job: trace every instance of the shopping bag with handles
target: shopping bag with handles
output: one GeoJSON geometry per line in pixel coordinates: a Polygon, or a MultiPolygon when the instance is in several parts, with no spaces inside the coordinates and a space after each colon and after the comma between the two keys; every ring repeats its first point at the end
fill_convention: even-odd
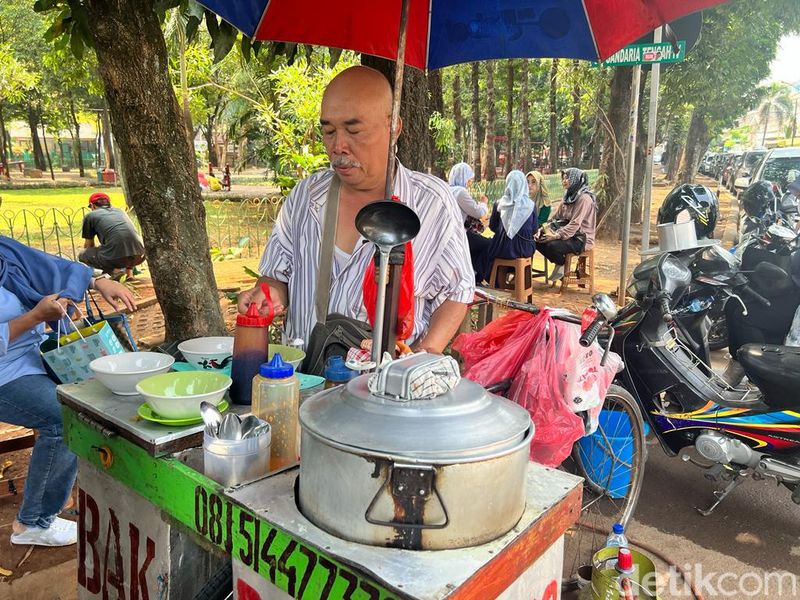
{"type": "Polygon", "coordinates": [[[110,325],[104,320],[79,329],[68,317],[59,321],[55,339],[46,341],[42,345],[42,357],[58,380],[62,383],[77,383],[93,376],[88,366],[91,361],[102,356],[126,352],[110,325]],[[61,328],[63,320],[70,323],[76,331],[62,336],[61,328]]]}

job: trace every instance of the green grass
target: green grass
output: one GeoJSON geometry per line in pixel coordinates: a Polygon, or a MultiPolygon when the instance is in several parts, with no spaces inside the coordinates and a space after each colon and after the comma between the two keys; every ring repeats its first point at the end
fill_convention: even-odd
{"type": "Polygon", "coordinates": [[[42,189],[17,189],[0,191],[1,202],[0,211],[26,209],[31,211],[52,209],[61,210],[69,208],[75,211],[87,206],[89,196],[98,191],[102,191],[108,194],[114,206],[125,207],[124,197],[121,188],[112,188],[64,188],[42,189]]]}
{"type": "MultiPolygon", "coordinates": [[[[83,245],[81,230],[83,216],[88,210],[88,197],[98,189],[55,188],[51,189],[16,189],[0,191],[0,196],[3,200],[0,206],[0,234],[9,236],[35,248],[75,258],[83,245]]],[[[206,200],[206,225],[209,237],[210,246],[224,251],[232,247],[244,257],[259,256],[277,214],[280,204],[274,197],[257,203],[255,199],[242,200],[239,194],[237,201],[227,200],[223,197],[206,200]]],[[[125,203],[121,188],[105,188],[114,206],[125,208],[125,203]]],[[[138,230],[138,224],[135,215],[131,216],[138,230]]]]}

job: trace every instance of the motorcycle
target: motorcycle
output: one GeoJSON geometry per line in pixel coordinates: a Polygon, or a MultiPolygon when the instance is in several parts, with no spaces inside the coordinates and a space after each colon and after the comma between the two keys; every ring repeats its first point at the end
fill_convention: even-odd
{"type": "MultiPolygon", "coordinates": [[[[706,355],[700,357],[696,351],[702,330],[685,329],[675,318],[675,310],[692,285],[692,270],[677,257],[666,254],[638,266],[631,291],[632,301],[607,321],[614,331],[610,347],[623,358],[625,365],[620,384],[635,397],[650,428],[666,453],[703,468],[708,479],[729,482],[708,509],[697,510],[707,517],[746,478],[772,478],[789,488],[794,502],[800,504],[800,411],[800,348],[748,344],[741,349],[738,357],[751,383],[757,386],[730,387],[709,365],[706,355]],[[701,460],[688,451],[695,448],[701,460]]],[[[769,305],[769,301],[751,287],[749,279],[740,272],[732,271],[709,277],[731,301],[769,305]]],[[[762,263],[755,268],[754,276],[765,280],[789,276],[774,264],[762,263]]],[[[605,319],[606,312],[598,312],[598,321],[605,319]]]]}

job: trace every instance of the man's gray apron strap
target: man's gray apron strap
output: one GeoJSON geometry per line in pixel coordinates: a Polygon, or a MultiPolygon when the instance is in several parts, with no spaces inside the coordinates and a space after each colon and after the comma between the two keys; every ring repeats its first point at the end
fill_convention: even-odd
{"type": "Polygon", "coordinates": [[[318,324],[325,324],[327,318],[330,293],[333,258],[338,216],[339,196],[341,182],[334,172],[328,192],[322,229],[317,281],[315,298],[316,318],[318,324]]]}

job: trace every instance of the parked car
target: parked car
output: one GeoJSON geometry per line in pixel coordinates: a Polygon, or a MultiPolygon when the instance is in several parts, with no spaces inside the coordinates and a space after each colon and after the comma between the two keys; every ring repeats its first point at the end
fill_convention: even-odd
{"type": "Polygon", "coordinates": [[[737,193],[749,186],[752,173],[756,170],[761,160],[767,154],[767,150],[750,150],[744,153],[740,162],[738,168],[734,174],[731,192],[737,193]]]}
{"type": "MultiPolygon", "coordinates": [[[[782,148],[775,148],[768,151],[757,165],[748,183],[750,185],[765,180],[771,184],[776,197],[780,200],[788,185],[800,176],[800,146],[782,148]]],[[[741,195],[740,193],[738,206],[739,210],[738,227],[739,231],[743,231],[742,224],[742,219],[745,214],[744,209],[741,205],[741,195]]],[[[736,183],[737,188],[744,182],[741,177],[736,183]]]]}
{"type": "Polygon", "coordinates": [[[715,153],[707,153],[704,157],[700,164],[699,169],[700,173],[707,176],[713,176],[713,171],[714,165],[717,154],[715,153]]]}
{"type": "Polygon", "coordinates": [[[775,193],[780,196],[786,189],[787,185],[795,179],[800,171],[800,146],[777,148],[768,151],[757,166],[750,179],[749,184],[764,180],[769,181],[773,184],[775,193]]]}

